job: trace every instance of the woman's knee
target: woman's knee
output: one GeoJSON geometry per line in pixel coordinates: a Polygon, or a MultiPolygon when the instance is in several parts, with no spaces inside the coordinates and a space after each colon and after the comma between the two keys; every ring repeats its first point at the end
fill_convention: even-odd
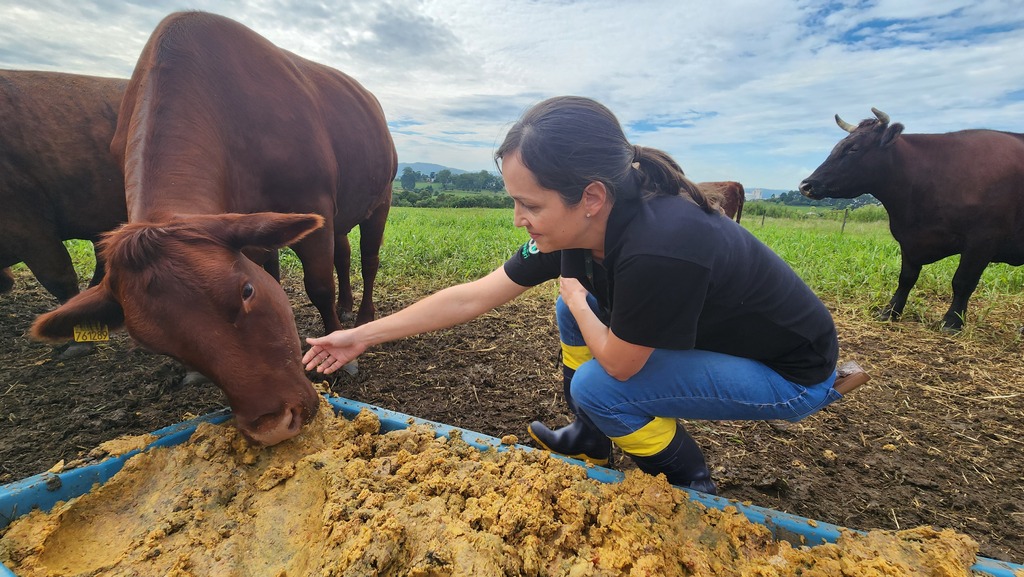
{"type": "Polygon", "coordinates": [[[613,377],[609,376],[594,358],[581,365],[576,371],[570,384],[573,400],[584,409],[597,409],[606,405],[611,396],[607,384],[609,380],[614,381],[613,377]]]}
{"type": "Polygon", "coordinates": [[[567,305],[564,301],[560,294],[556,299],[555,307],[556,311],[556,317],[559,321],[568,315],[570,317],[572,316],[571,312],[567,305]]]}
{"type": "Polygon", "coordinates": [[[578,341],[582,342],[582,337],[574,317],[569,308],[560,295],[556,300],[555,307],[556,321],[559,332],[560,340],[565,343],[574,344],[578,341]]]}

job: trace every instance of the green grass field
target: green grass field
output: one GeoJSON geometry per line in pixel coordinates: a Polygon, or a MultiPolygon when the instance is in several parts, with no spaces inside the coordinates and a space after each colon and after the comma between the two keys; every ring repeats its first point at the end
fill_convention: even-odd
{"type": "MultiPolygon", "coordinates": [[[[859,310],[866,316],[887,302],[895,288],[900,265],[899,246],[892,237],[885,221],[864,222],[849,220],[844,229],[840,220],[773,218],[748,218],[742,224],[785,259],[825,302],[833,306],[859,310]]],[[[525,232],[512,226],[512,209],[423,209],[395,207],[391,210],[381,257],[382,265],[377,281],[384,287],[415,287],[431,290],[481,277],[497,267],[528,238],[525,232]]],[[[986,270],[970,304],[968,326],[978,325],[993,316],[1018,325],[1024,320],[1024,268],[992,263],[986,270]]],[[[925,267],[909,301],[905,314],[929,323],[938,323],[951,298],[950,282],[960,257],[954,256],[925,267]]],[[[82,241],[68,241],[80,276],[87,279],[93,267],[90,243],[82,241]]],[[[302,268],[291,251],[282,254],[282,268],[296,274],[302,268]]],[[[349,235],[357,256],[358,228],[349,235]]],[[[359,273],[358,257],[353,258],[354,276],[359,273]]],[[[361,286],[356,278],[353,286],[361,286]]]]}

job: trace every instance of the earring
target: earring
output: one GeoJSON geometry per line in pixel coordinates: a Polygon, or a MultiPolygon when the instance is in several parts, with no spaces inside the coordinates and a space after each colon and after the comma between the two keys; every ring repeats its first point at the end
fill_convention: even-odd
{"type": "Polygon", "coordinates": [[[586,213],[586,218],[590,218],[591,216],[591,214],[590,213],[586,213]]]}

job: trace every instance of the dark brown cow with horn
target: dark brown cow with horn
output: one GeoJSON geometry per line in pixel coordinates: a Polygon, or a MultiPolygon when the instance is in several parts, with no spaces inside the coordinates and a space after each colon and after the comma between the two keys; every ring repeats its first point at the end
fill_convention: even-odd
{"type": "MultiPolygon", "coordinates": [[[[360,224],[365,278],[373,279],[398,160],[382,109],[374,96],[351,77],[283,50],[238,22],[205,12],[183,12],[170,15],[159,24],[143,50],[124,97],[111,150],[123,161],[129,223],[102,241],[109,271],[103,282],[35,321],[33,335],[43,339],[68,339],[77,324],[98,323],[124,328],[145,347],[174,357],[211,378],[225,392],[240,430],[251,439],[269,445],[293,437],[316,412],[320,401],[301,365],[301,347],[290,304],[279,283],[255,263],[279,247],[292,246],[303,264],[305,287],[330,332],[341,327],[335,308],[333,270],[336,257],[348,262],[344,237],[355,224],[360,224]]],[[[370,289],[366,289],[360,318],[373,318],[370,289]]]]}
{"type": "Polygon", "coordinates": [[[888,210],[891,232],[901,246],[902,264],[897,290],[878,316],[884,320],[901,316],[910,291],[919,277],[922,266],[954,254],[962,256],[952,281],[953,300],[941,323],[944,330],[956,332],[962,329],[969,299],[989,262],[1024,265],[1024,134],[978,129],[941,134],[903,134],[904,125],[890,122],[889,116],[873,108],[875,118],[862,121],[857,127],[835,116],[837,124],[850,134],[835,146],[826,161],[799,185],[802,193],[809,198],[851,198],[872,193],[888,210]]]}

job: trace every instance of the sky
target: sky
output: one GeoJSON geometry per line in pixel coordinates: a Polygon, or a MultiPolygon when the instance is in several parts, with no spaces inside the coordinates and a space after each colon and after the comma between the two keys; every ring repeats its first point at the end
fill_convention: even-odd
{"type": "Polygon", "coordinates": [[[835,123],[834,114],[854,124],[878,108],[905,125],[907,133],[931,133],[983,127],[1024,133],[1024,0],[867,0],[848,2],[713,0],[325,0],[232,0],[184,3],[161,0],[2,0],[0,9],[0,68],[61,71],[81,74],[128,77],[150,33],[167,13],[185,9],[207,10],[238,20],[283,48],[352,75],[379,98],[396,142],[400,163],[427,162],[470,171],[494,170],[493,153],[512,124],[532,105],[550,96],[573,94],[595,98],[618,115],[630,142],[670,152],[693,181],[737,180],[750,189],[795,190],[845,134],[835,123]]]}

